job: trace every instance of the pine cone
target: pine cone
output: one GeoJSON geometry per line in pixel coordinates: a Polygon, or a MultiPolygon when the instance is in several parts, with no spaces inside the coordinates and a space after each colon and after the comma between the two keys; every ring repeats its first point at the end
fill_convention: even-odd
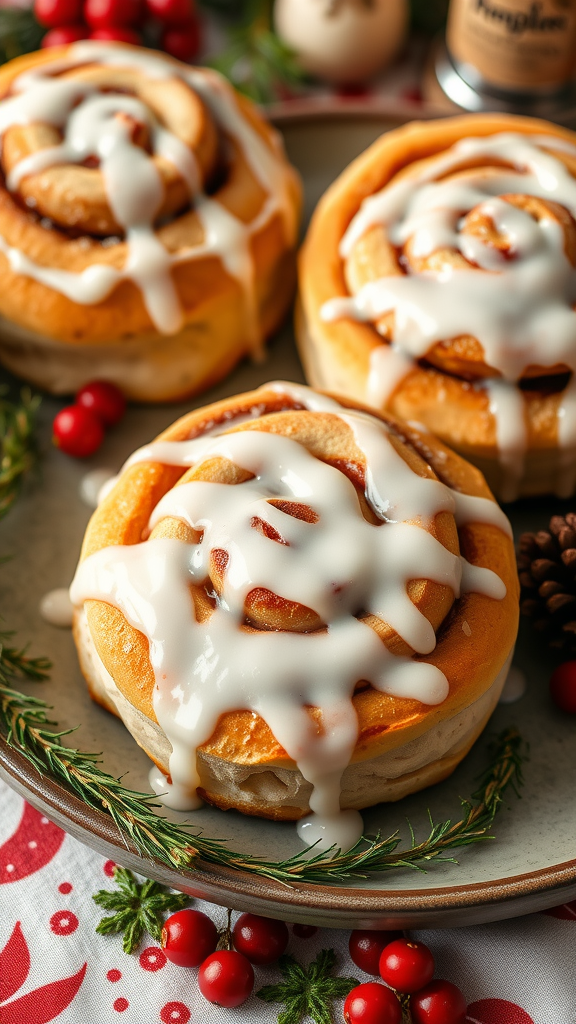
{"type": "Polygon", "coordinates": [[[548,530],[523,534],[520,538],[517,558],[521,591],[521,613],[532,620],[533,628],[544,635],[550,646],[572,652],[576,651],[576,513],[570,513],[565,516],[552,516],[548,530]]]}

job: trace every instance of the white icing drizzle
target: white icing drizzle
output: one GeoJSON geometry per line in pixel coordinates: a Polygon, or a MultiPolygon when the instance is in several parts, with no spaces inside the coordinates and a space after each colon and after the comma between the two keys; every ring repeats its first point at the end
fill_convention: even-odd
{"type": "Polygon", "coordinates": [[[527,686],[526,677],[523,671],[516,666],[512,666],[509,671],[499,700],[499,704],[508,704],[513,703],[519,700],[524,696],[527,686]]]}
{"type": "Polygon", "coordinates": [[[496,426],[496,437],[503,473],[500,489],[500,494],[503,501],[513,501],[517,496],[520,482],[523,476],[525,456],[528,443],[528,434],[523,397],[521,391],[506,381],[492,378],[484,382],[484,388],[488,395],[489,403],[489,410],[495,418],[496,426]]]}
{"type": "Polygon", "coordinates": [[[63,628],[68,628],[72,626],[74,608],[67,588],[59,588],[46,593],[43,597],[40,602],[39,608],[42,618],[51,625],[63,628]]]}
{"type": "Polygon", "coordinates": [[[79,273],[43,266],[0,237],[0,247],[14,271],[58,291],[79,304],[91,305],[103,301],[122,280],[132,280],[140,290],[150,317],[158,330],[171,335],[183,326],[184,314],[172,276],[174,265],[209,255],[218,256],[227,272],[241,284],[245,298],[249,339],[254,350],[262,343],[255,292],[255,275],[251,244],[254,234],[278,212],[282,217],[288,244],[295,244],[297,232],[296,215],[289,195],[288,176],[279,138],[273,137],[273,150],[239,110],[233,89],[215,72],[190,68],[148,51],[90,42],[70,46],[67,60],[45,64],[17,77],[13,83],[14,95],[0,103],[0,139],[10,126],[35,122],[50,124],[64,132],[61,144],[41,149],[17,163],[8,177],[7,187],[14,191],[24,177],[58,164],[82,163],[89,156],[98,156],[109,204],[126,237],[128,257],[122,270],[96,263],[79,273]],[[138,69],[153,79],[181,78],[200,95],[220,128],[239,146],[267,196],[261,210],[251,223],[245,224],[214,199],[203,195],[194,156],[178,137],[159,125],[148,106],[136,97],[117,93],[102,94],[92,84],[57,75],[85,62],[138,69]],[[160,156],[172,163],[186,184],[205,233],[203,243],[169,254],[154,231],[154,221],[165,191],[152,157],[160,156]],[[151,155],[132,141],[129,122],[117,115],[124,114],[148,128],[151,155]]]}
{"type": "MultiPolygon", "coordinates": [[[[483,382],[496,423],[497,440],[505,477],[506,501],[516,497],[527,443],[523,397],[515,385],[529,365],[549,367],[562,363],[576,372],[576,271],[565,254],[561,226],[546,216],[538,220],[500,197],[509,193],[540,197],[561,204],[576,218],[576,181],[558,157],[540,147],[576,155],[576,147],[552,137],[505,133],[462,140],[415,175],[399,180],[364,201],[341,241],[340,254],[345,260],[364,233],[375,224],[385,225],[392,245],[409,243],[414,257],[425,257],[444,246],[456,250],[478,268],[465,269],[448,267],[387,277],[367,283],[353,296],[335,298],[325,303],[320,314],[326,322],[346,317],[373,322],[391,310],[395,313],[394,344],[378,346],[372,354],[366,399],[382,407],[411,368],[438,342],[469,334],[481,342],[487,362],[499,371],[502,379],[483,382]],[[492,220],[496,230],[510,240],[509,257],[477,236],[462,230],[462,217],[474,208],[492,220]],[[468,169],[461,180],[436,180],[476,158],[506,162],[509,166],[468,169]]],[[[558,493],[570,494],[576,478],[576,384],[565,390],[559,414],[559,443],[569,453],[558,481],[558,493]]]]}
{"type": "Polygon", "coordinates": [[[115,474],[113,470],[106,468],[97,468],[86,473],[83,477],[80,483],[79,492],[81,500],[90,508],[96,508],[101,501],[103,496],[103,489],[108,485],[115,482],[115,474]]]}
{"type": "Polygon", "coordinates": [[[426,530],[440,511],[453,511],[461,524],[480,520],[509,529],[506,518],[493,501],[458,495],[439,481],[415,475],[394,448],[384,424],[369,415],[344,408],[336,401],[299,386],[277,382],[269,387],[309,410],[336,414],[350,427],[366,461],[366,498],[381,522],[375,526],[362,516],[354,484],[338,469],[319,460],[292,438],[257,430],[213,434],[179,442],[156,441],[133,455],[125,466],[151,461],[188,468],[220,456],[253,475],[236,486],[197,480],[175,486],[159,501],[150,519],[150,530],[165,517],[176,517],[201,534],[197,544],[162,538],[99,550],[79,565],[70,593],[75,606],[89,599],[103,600],[119,608],[130,623],[148,637],[155,679],[154,710],[172,746],[168,801],[179,808],[194,806],[197,785],[196,749],[211,737],[221,715],[243,707],[259,714],[313,788],[310,803],[312,816],[299,826],[305,842],[351,847],[361,834],[361,818],[356,812],[340,812],[340,780],[356,745],[358,725],[351,698],[360,679],[383,692],[433,705],[443,702],[449,690],[444,673],[426,661],[392,655],[374,630],[356,615],[361,611],[387,622],[420,656],[432,653],[437,641],[431,624],[408,597],[407,583],[423,577],[452,588],[455,597],[470,590],[501,600],[507,591],[499,576],[452,554],[426,530]],[[253,630],[245,626],[246,598],[257,587],[314,610],[326,627],[309,633],[253,630]],[[226,550],[229,559],[213,613],[203,623],[195,620],[189,588],[206,582],[213,550],[226,550]],[[318,516],[314,523],[295,518],[269,502],[275,498],[306,504],[318,516]],[[306,708],[320,708],[321,730],[306,708]]]}

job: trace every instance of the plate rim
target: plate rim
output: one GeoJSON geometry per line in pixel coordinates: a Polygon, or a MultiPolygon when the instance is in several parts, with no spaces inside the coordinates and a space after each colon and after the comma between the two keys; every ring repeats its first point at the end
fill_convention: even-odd
{"type": "MultiPolygon", "coordinates": [[[[151,869],[165,877],[168,872],[177,888],[178,880],[189,888],[218,886],[229,895],[246,895],[247,886],[252,895],[270,904],[295,906],[299,909],[332,912],[345,911],[347,916],[361,917],[367,914],[409,915],[415,912],[433,913],[491,908],[524,898],[543,896],[538,908],[552,907],[557,903],[556,896],[570,897],[576,890],[576,859],[508,877],[465,884],[430,887],[423,889],[368,890],[344,885],[295,882],[289,887],[270,879],[237,869],[214,865],[199,860],[199,867],[180,871],[155,858],[146,858],[126,839],[105,812],[89,806],[61,783],[46,775],[41,775],[22,753],[10,746],[2,732],[0,736],[0,770],[14,788],[48,812],[55,811],[64,821],[63,830],[88,836],[88,845],[94,846],[90,839],[113,846],[121,857],[127,854],[141,865],[144,873],[151,869]]],[[[521,905],[511,916],[527,912],[521,905]]]]}
{"type": "MultiPolygon", "coordinates": [[[[400,917],[407,921],[417,917],[419,927],[489,922],[549,908],[576,898],[576,858],[546,867],[501,878],[458,885],[430,886],[424,889],[364,889],[346,885],[294,882],[290,886],[249,872],[199,861],[199,866],[181,871],[156,858],[148,858],[139,853],[104,811],[90,807],[63,783],[38,771],[21,752],[8,744],[5,734],[0,729],[0,776],[18,793],[48,816],[53,812],[64,831],[76,836],[80,833],[85,844],[100,851],[103,846],[113,848],[120,862],[129,860],[136,871],[154,877],[174,888],[182,887],[193,894],[210,893],[203,898],[229,906],[229,899],[259,899],[276,915],[280,909],[290,920],[311,920],[314,913],[318,921],[324,911],[331,915],[332,927],[346,927],[354,919],[361,923],[352,927],[378,927],[383,925],[366,925],[366,920],[400,917]],[[464,921],[456,921],[453,916],[468,910],[474,915],[464,921]]],[[[284,105],[266,110],[267,117],[280,129],[305,124],[391,120],[399,127],[411,120],[418,121],[447,116],[446,112],[434,109],[404,110],[400,104],[380,99],[379,104],[350,100],[312,110],[284,105]]]]}

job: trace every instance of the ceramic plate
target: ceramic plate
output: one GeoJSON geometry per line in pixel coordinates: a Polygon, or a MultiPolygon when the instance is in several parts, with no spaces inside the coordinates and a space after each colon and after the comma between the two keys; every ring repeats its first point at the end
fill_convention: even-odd
{"type": "MultiPolygon", "coordinates": [[[[484,922],[535,911],[576,898],[576,816],[572,810],[576,779],[576,750],[573,721],[550,706],[546,685],[552,664],[550,656],[527,636],[520,639],[515,662],[527,673],[528,691],[519,702],[498,707],[483,737],[448,781],[398,803],[379,806],[364,813],[367,831],[389,833],[401,827],[407,843],[406,818],[424,836],[429,808],[437,821],[458,815],[460,798],[476,789],[478,775],[487,761],[489,736],[512,723],[518,726],[531,748],[521,800],[510,793],[494,827],[495,840],[460,851],[458,864],[433,864],[427,873],[398,871],[343,886],[297,885],[291,889],[265,879],[211,866],[180,873],[154,861],[145,861],[127,847],[108,817],[87,807],[63,787],[40,777],[24,760],[0,742],[0,764],[9,783],[69,832],[113,860],[180,889],[227,906],[291,920],[338,927],[428,926],[484,922]]],[[[121,723],[89,700],[77,663],[71,634],[43,624],[37,605],[44,592],[70,583],[90,510],[79,499],[79,485],[86,470],[100,466],[119,467],[130,452],[150,439],[190,407],[185,405],[130,409],[121,427],[109,433],[100,452],[83,464],[60,454],[49,445],[51,420],[61,403],[46,398],[42,407],[44,459],[39,479],[31,484],[0,528],[0,554],[13,556],[2,568],[0,583],[0,614],[23,639],[33,639],[33,652],[49,655],[54,665],[51,681],[33,688],[54,706],[54,716],[62,727],[79,725],[74,741],[84,749],[102,751],[103,767],[135,789],[146,789],[149,763],[121,723]]],[[[383,119],[315,120],[284,125],[288,153],[304,175],[308,214],[324,189],[346,164],[392,123],[383,119]]],[[[279,860],[300,848],[293,825],[254,820],[236,813],[206,808],[193,815],[207,835],[227,838],[234,849],[279,860]]],[[[249,389],[271,378],[303,379],[289,327],[271,344],[266,364],[255,366],[246,363],[196,405],[249,389]]],[[[543,526],[552,512],[569,509],[559,501],[520,503],[511,513],[516,530],[543,526]]]]}

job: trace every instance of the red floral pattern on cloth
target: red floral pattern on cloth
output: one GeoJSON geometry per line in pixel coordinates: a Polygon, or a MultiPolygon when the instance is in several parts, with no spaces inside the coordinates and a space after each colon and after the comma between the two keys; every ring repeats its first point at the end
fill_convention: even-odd
{"type": "MultiPolygon", "coordinates": [[[[146,936],[135,955],[124,955],[120,935],[99,935],[94,930],[103,913],[90,897],[102,887],[113,888],[113,861],[108,861],[46,821],[0,781],[0,881],[11,883],[0,885],[0,1024],[114,1024],[115,1020],[128,1024],[276,1024],[280,1008],[252,998],[239,1010],[226,1010],[206,1002],[197,990],[195,970],[182,970],[167,960],[161,949],[146,936]],[[1,868],[15,864],[7,879],[1,868]]],[[[576,920],[576,901],[541,914],[492,925],[411,933],[429,944],[436,959],[437,975],[460,985],[469,1000],[468,1024],[576,1024],[576,977],[572,923],[576,920]]],[[[291,933],[289,951],[305,964],[314,959],[321,948],[335,948],[339,973],[369,980],[349,959],[347,931],[320,929],[307,939],[291,933]]],[[[208,914],[220,928],[225,922],[225,910],[197,900],[192,905],[208,914]]],[[[280,980],[276,967],[256,968],[256,988],[280,980]]],[[[335,1020],[341,1019],[341,1011],[336,1008],[335,1020]]]]}
{"type": "Polygon", "coordinates": [[[62,845],[65,835],[60,828],[55,825],[28,804],[23,801],[23,813],[15,831],[0,847],[0,884],[13,883],[36,872],[50,862],[62,845]]]}
{"type": "Polygon", "coordinates": [[[534,1024],[533,1019],[520,1007],[505,1000],[497,999],[488,999],[479,1001],[469,1005],[467,1013],[466,1020],[470,1024],[534,1024]]]}
{"type": "Polygon", "coordinates": [[[568,920],[576,922],[576,900],[545,911],[546,914],[562,920],[568,920]]]}

